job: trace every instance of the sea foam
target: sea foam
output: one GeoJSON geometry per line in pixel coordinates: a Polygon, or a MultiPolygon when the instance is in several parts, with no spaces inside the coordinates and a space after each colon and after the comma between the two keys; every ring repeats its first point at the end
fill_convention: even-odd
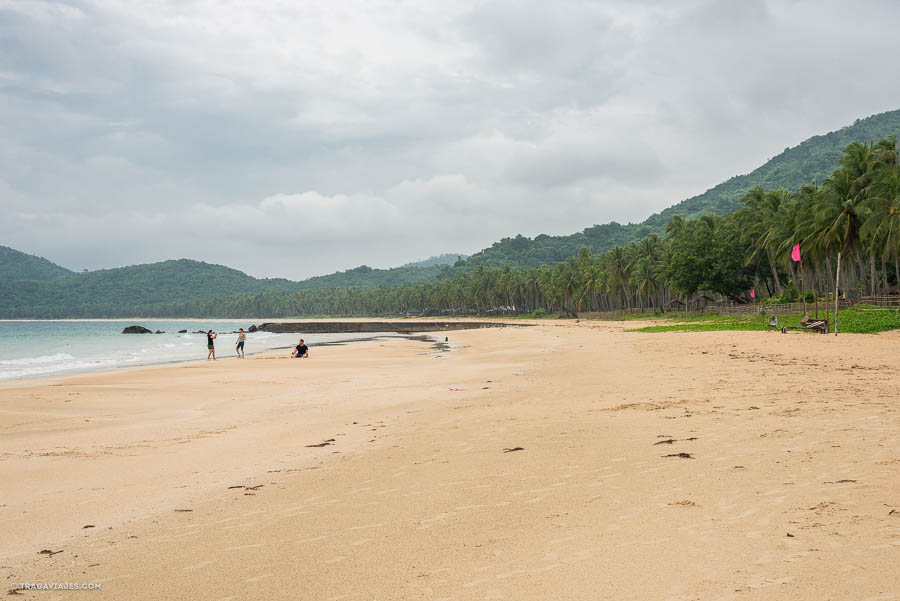
{"type": "Polygon", "coordinates": [[[29,357],[17,359],[5,360],[0,360],[0,365],[32,365],[52,363],[57,363],[63,361],[70,361],[76,359],[72,355],[65,353],[59,353],[51,355],[45,355],[34,357],[29,357]]]}

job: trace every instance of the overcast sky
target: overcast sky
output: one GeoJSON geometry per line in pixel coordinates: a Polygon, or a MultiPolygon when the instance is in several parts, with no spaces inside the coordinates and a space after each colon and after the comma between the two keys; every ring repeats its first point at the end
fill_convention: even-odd
{"type": "Polygon", "coordinates": [[[606,2],[339,1],[86,0],[82,1],[0,0],[0,243],[81,270],[185,257],[233,266],[256,276],[306,277],[365,264],[383,268],[445,252],[472,253],[507,235],[569,234],[596,223],[636,221],[737,174],[750,171],[787,147],[874,113],[899,108],[900,2],[634,1],[606,2]]]}

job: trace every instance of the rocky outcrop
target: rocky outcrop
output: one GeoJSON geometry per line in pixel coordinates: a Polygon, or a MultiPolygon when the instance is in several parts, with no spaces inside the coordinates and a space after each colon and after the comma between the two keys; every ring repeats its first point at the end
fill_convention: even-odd
{"type": "Polygon", "coordinates": [[[404,334],[426,332],[504,327],[521,327],[529,324],[514,324],[499,322],[464,321],[459,322],[441,321],[425,321],[412,320],[408,321],[336,322],[328,322],[322,321],[308,322],[266,323],[256,326],[250,326],[248,332],[263,331],[277,333],[370,333],[395,332],[404,334]]]}
{"type": "Polygon", "coordinates": [[[152,330],[139,325],[134,325],[123,328],[122,334],[153,334],[152,330]]]}
{"type": "Polygon", "coordinates": [[[178,331],[179,334],[187,333],[187,330],[185,329],[183,329],[178,331]]]}

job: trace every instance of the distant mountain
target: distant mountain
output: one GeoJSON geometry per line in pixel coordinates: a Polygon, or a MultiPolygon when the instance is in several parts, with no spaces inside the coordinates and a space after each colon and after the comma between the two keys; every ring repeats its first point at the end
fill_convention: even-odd
{"type": "Polygon", "coordinates": [[[791,191],[815,181],[820,184],[835,168],[844,148],[852,142],[877,140],[890,136],[900,137],[900,110],[895,110],[856,120],[853,124],[827,134],[814,136],[794,147],[788,148],[748,174],[736,176],[699,195],[687,199],[652,216],[643,222],[658,231],[676,215],[683,215],[689,218],[695,218],[708,213],[728,214],[740,208],[740,198],[751,188],[757,185],[767,189],[784,187],[791,191]]]}
{"type": "Polygon", "coordinates": [[[300,290],[345,287],[399,286],[440,278],[443,271],[452,269],[447,265],[410,266],[387,269],[373,269],[365,265],[349,270],[296,282],[285,279],[259,279],[229,267],[184,259],[78,273],[67,270],[49,261],[0,246],[0,270],[9,275],[0,281],[0,318],[124,317],[140,315],[143,308],[177,302],[197,301],[270,292],[292,292],[300,290]]]}
{"type": "Polygon", "coordinates": [[[35,317],[130,316],[136,314],[135,308],[146,304],[187,300],[201,300],[227,296],[252,294],[267,291],[293,291],[298,289],[298,283],[283,279],[257,279],[235,269],[203,262],[181,259],[148,264],[78,273],[69,272],[53,279],[36,280],[32,272],[25,273],[29,280],[5,282],[4,294],[0,295],[0,317],[35,317]]]}
{"type": "Polygon", "coordinates": [[[27,254],[5,246],[0,246],[0,281],[19,280],[23,279],[45,281],[74,273],[44,258],[27,254]]]}
{"type": "Polygon", "coordinates": [[[403,268],[412,267],[428,267],[438,265],[455,265],[459,259],[465,260],[467,255],[456,253],[447,253],[434,256],[424,260],[408,263],[402,266],[403,268]]]}
{"type": "Polygon", "coordinates": [[[0,317],[123,317],[140,315],[142,308],[169,306],[173,303],[238,297],[253,294],[354,287],[397,286],[447,278],[481,265],[488,267],[534,267],[558,262],[576,254],[582,246],[600,252],[639,240],[653,232],[662,233],[666,223],[676,214],[694,218],[707,213],[729,213],[739,208],[741,196],[752,186],[796,188],[815,180],[822,181],[834,169],[844,147],[854,141],[877,140],[891,135],[900,136],[900,114],[900,110],[872,116],[835,132],[813,137],[773,158],[751,173],[732,178],[700,195],[685,200],[637,224],[622,225],[615,222],[592,226],[572,235],[505,238],[460,262],[457,255],[447,254],[391,269],[375,269],[365,266],[296,282],[284,279],[258,279],[231,268],[186,259],[81,273],[74,273],[47,260],[0,246],[0,317]]]}
{"type": "Polygon", "coordinates": [[[504,266],[531,267],[558,262],[576,254],[583,245],[595,252],[601,252],[639,240],[653,232],[662,233],[669,220],[676,215],[694,218],[710,213],[727,214],[740,208],[740,199],[752,186],[759,185],[767,189],[783,187],[792,190],[817,180],[821,183],[835,168],[843,149],[853,141],[877,140],[890,136],[900,137],[900,109],[867,117],[836,131],[812,137],[792,148],[788,148],[748,174],[733,177],[699,195],[689,198],[650,217],[641,223],[624,225],[613,222],[603,225],[595,225],[573,235],[555,236],[539,235],[533,239],[522,236],[505,238],[468,258],[464,263],[468,269],[482,264],[487,267],[500,267],[504,266]]]}
{"type": "Polygon", "coordinates": [[[337,287],[360,287],[393,286],[418,283],[428,280],[438,279],[445,270],[449,271],[450,267],[446,264],[436,264],[425,266],[418,266],[414,263],[401,267],[386,269],[374,269],[365,265],[341,272],[323,276],[318,276],[304,280],[298,283],[298,289],[317,289],[337,287]]]}

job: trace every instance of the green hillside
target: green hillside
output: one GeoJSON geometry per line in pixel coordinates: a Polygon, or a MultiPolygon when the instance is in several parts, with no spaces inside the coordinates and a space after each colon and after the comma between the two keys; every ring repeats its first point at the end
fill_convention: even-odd
{"type": "Polygon", "coordinates": [[[284,279],[257,279],[240,271],[223,266],[184,259],[79,273],[71,272],[48,261],[4,247],[4,256],[13,257],[6,272],[14,275],[4,280],[3,293],[0,297],[0,318],[16,318],[105,317],[139,315],[144,307],[179,302],[192,302],[224,297],[237,297],[261,293],[272,293],[347,287],[400,286],[438,279],[444,271],[453,271],[444,263],[421,267],[401,267],[390,269],[375,269],[365,266],[297,282],[284,279]]]}
{"type": "Polygon", "coordinates": [[[297,289],[320,289],[338,287],[356,287],[397,286],[438,279],[445,270],[451,270],[447,264],[435,264],[428,266],[406,266],[388,269],[376,269],[363,265],[352,269],[323,276],[318,276],[301,281],[297,285],[297,289]]]}
{"type": "Polygon", "coordinates": [[[267,291],[295,291],[298,283],[283,279],[256,279],[242,272],[224,266],[183,259],[81,273],[71,273],[51,280],[37,281],[33,272],[22,273],[30,280],[7,282],[6,291],[0,298],[0,317],[58,317],[92,315],[129,315],[133,307],[152,303],[182,300],[200,300],[233,295],[244,295],[267,291]]]}
{"type": "Polygon", "coordinates": [[[464,260],[448,265],[454,255],[446,255],[392,269],[375,269],[365,266],[297,282],[281,279],[257,279],[235,269],[184,259],[76,274],[44,259],[0,246],[0,279],[3,283],[3,292],[0,296],[0,317],[105,317],[134,315],[149,307],[169,308],[175,305],[199,307],[198,301],[256,295],[261,302],[271,295],[301,291],[315,295],[319,291],[336,288],[383,289],[434,282],[443,282],[482,266],[492,268],[530,268],[558,263],[576,255],[583,246],[599,254],[616,246],[626,246],[654,232],[661,233],[669,219],[678,214],[691,218],[709,213],[732,214],[739,206],[741,196],[752,187],[796,189],[815,180],[822,181],[832,172],[845,147],[853,141],[875,140],[900,134],[900,114],[900,110],[868,117],[838,131],[811,138],[797,146],[786,150],[749,174],[734,177],[700,195],[690,198],[651,217],[641,224],[622,225],[615,222],[592,226],[572,235],[505,238],[464,260]]]}
{"type": "Polygon", "coordinates": [[[424,260],[412,262],[402,265],[403,268],[412,267],[427,267],[439,265],[454,265],[461,259],[463,260],[467,258],[467,255],[455,253],[445,253],[440,255],[434,256],[424,260]]]}
{"type": "Polygon", "coordinates": [[[741,197],[752,187],[758,185],[766,189],[783,187],[793,191],[803,185],[818,180],[820,184],[833,170],[844,149],[850,142],[876,140],[891,136],[900,136],[900,109],[868,117],[836,131],[810,138],[798,145],[787,149],[750,173],[734,177],[698,195],[685,200],[650,217],[640,224],[621,225],[614,222],[604,225],[595,225],[575,234],[564,236],[539,235],[533,239],[521,236],[505,238],[468,258],[464,265],[470,268],[480,265],[487,267],[531,267],[558,262],[576,254],[583,245],[595,252],[603,252],[615,246],[623,246],[646,237],[650,232],[662,233],[666,223],[676,215],[695,218],[708,213],[727,214],[739,209],[741,197]]]}
{"type": "Polygon", "coordinates": [[[0,281],[21,280],[25,279],[45,281],[74,273],[44,258],[27,254],[5,246],[0,246],[0,281]]]}

